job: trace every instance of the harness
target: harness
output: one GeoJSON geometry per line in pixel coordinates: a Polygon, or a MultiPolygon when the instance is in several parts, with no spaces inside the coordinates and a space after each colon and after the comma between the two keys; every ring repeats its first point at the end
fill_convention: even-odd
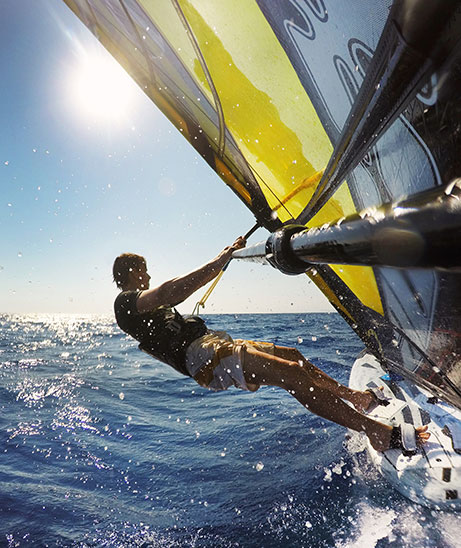
{"type": "Polygon", "coordinates": [[[138,341],[140,349],[157,359],[169,365],[182,374],[190,376],[185,366],[186,349],[193,341],[207,333],[207,328],[204,321],[199,316],[182,316],[177,310],[167,306],[162,306],[150,312],[144,313],[137,312],[136,303],[139,291],[128,291],[120,293],[114,304],[116,320],[120,328],[138,341]]]}

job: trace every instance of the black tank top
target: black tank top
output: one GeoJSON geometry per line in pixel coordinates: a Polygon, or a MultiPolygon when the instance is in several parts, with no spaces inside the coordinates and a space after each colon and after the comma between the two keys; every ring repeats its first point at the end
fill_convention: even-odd
{"type": "Polygon", "coordinates": [[[190,377],[185,366],[185,359],[187,347],[196,339],[206,334],[207,328],[203,320],[197,316],[183,316],[169,306],[162,306],[150,312],[144,313],[139,313],[135,305],[140,291],[125,291],[118,295],[114,304],[115,315],[117,323],[121,329],[139,342],[139,348],[161,361],[171,366],[179,372],[190,377]]]}

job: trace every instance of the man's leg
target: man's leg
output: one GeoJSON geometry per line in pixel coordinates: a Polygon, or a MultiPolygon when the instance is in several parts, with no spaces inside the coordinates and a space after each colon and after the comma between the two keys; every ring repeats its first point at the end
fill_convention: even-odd
{"type": "Polygon", "coordinates": [[[316,380],[318,385],[328,390],[341,399],[351,402],[358,411],[362,412],[366,411],[373,401],[374,397],[371,393],[363,392],[351,389],[335,380],[313,364],[307,360],[299,350],[293,347],[274,346],[274,353],[275,355],[288,361],[298,362],[314,380],[316,380]]]}
{"type": "MultiPolygon", "coordinates": [[[[392,431],[392,427],[375,421],[361,414],[348,405],[328,387],[332,384],[318,376],[316,367],[314,371],[304,368],[296,361],[287,360],[281,357],[261,352],[247,345],[244,366],[244,375],[247,382],[251,384],[277,386],[285,389],[291,394],[306,408],[321,417],[356,431],[365,433],[376,450],[382,451],[389,448],[392,431]]],[[[425,441],[429,436],[424,429],[419,429],[418,435],[421,442],[425,441]]]]}

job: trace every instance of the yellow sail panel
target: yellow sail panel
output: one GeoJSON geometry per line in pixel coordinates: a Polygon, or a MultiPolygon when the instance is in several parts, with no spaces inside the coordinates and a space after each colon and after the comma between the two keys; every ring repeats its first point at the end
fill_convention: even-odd
{"type": "MultiPolygon", "coordinates": [[[[145,1],[140,2],[146,12],[161,29],[162,33],[197,85],[210,102],[214,103],[213,94],[202,66],[203,61],[217,93],[224,117],[225,128],[231,134],[250,167],[270,208],[283,224],[297,217],[310,199],[319,181],[319,175],[330,157],[333,148],[315,111],[283,49],[256,3],[248,0],[236,0],[218,4],[212,0],[179,0],[176,9],[172,0],[160,0],[154,3],[145,1]],[[191,36],[181,19],[182,14],[194,36],[191,36]],[[193,46],[194,39],[200,50],[200,60],[193,46]],[[244,38],[236,40],[236,32],[244,38]]],[[[365,305],[381,313],[382,308],[373,272],[370,268],[342,267],[334,270],[365,305]]],[[[337,192],[308,225],[317,226],[353,213],[355,208],[346,183],[337,192]]],[[[215,159],[219,164],[217,171],[247,204],[252,202],[244,186],[233,177],[220,160],[215,159]]],[[[216,134],[216,130],[203,115],[198,114],[202,107],[197,101],[193,106],[206,135],[216,134]]],[[[140,29],[143,39],[148,39],[148,29],[140,29]]]]}
{"type": "Polygon", "coordinates": [[[331,303],[343,316],[347,318],[350,323],[355,323],[357,320],[352,315],[350,311],[344,305],[342,301],[325,281],[316,269],[311,269],[306,272],[306,274],[316,285],[325,295],[331,303]]]}
{"type": "MultiPolygon", "coordinates": [[[[293,189],[326,165],[332,148],[315,112],[283,50],[255,2],[243,0],[223,3],[182,1],[178,2],[197,41],[223,108],[225,124],[249,164],[262,182],[261,190],[270,203],[276,197],[279,203],[292,193],[293,189]],[[265,44],[263,53],[260,47],[261,42],[265,44]]],[[[211,101],[212,95],[203,73],[199,60],[193,58],[191,47],[176,39],[177,29],[170,19],[179,17],[170,9],[163,13],[159,6],[143,1],[146,11],[158,21],[166,21],[162,27],[178,54],[193,73],[195,78],[211,101]]],[[[296,217],[304,207],[306,199],[312,195],[314,188],[306,187],[301,194],[295,195],[285,204],[292,217],[296,217]]]]}
{"type": "Polygon", "coordinates": [[[308,227],[314,227],[337,221],[347,216],[357,212],[350,192],[347,183],[343,183],[338,189],[335,194],[331,197],[327,203],[307,224],[308,227]]]}
{"type": "MultiPolygon", "coordinates": [[[[196,78],[196,83],[200,84],[202,91],[208,89],[205,74],[202,69],[195,51],[191,40],[172,0],[158,0],[153,1],[140,0],[139,3],[149,17],[161,30],[163,37],[172,48],[176,55],[181,61],[183,65],[188,71],[190,75],[196,78]]],[[[149,29],[143,29],[144,41],[149,38],[149,29]]],[[[209,100],[213,99],[210,93],[209,100]]],[[[180,10],[182,5],[178,3],[180,10]]]]}
{"type": "MultiPolygon", "coordinates": [[[[331,268],[365,306],[382,315],[384,312],[382,303],[374,272],[372,268],[368,267],[341,265],[331,265],[331,268]]],[[[347,184],[343,183],[327,203],[306,225],[310,227],[321,226],[334,220],[338,220],[356,212],[350,191],[347,184]]],[[[328,300],[332,301],[330,295],[328,300]]]]}
{"type": "Polygon", "coordinates": [[[244,199],[247,204],[251,206],[252,201],[251,196],[248,191],[244,186],[232,173],[228,168],[219,158],[215,158],[217,172],[227,183],[230,186],[244,199]]]}
{"type": "Polygon", "coordinates": [[[351,290],[364,305],[382,315],[384,312],[373,269],[369,267],[342,265],[331,265],[332,269],[351,290]]]}
{"type": "MultiPolygon", "coordinates": [[[[225,124],[253,171],[270,207],[276,212],[282,222],[298,216],[314,192],[317,181],[314,176],[326,165],[332,151],[331,144],[308,97],[301,86],[297,75],[255,1],[241,0],[218,4],[210,0],[203,2],[183,0],[177,3],[188,23],[197,42],[223,109],[225,124]],[[237,33],[242,39],[235,38],[237,33]]],[[[159,26],[172,47],[204,94],[213,102],[213,97],[199,60],[193,49],[191,40],[171,0],[161,0],[155,3],[145,1],[141,2],[146,12],[159,26]]],[[[346,188],[341,188],[337,196],[327,204],[317,218],[310,225],[322,224],[350,213],[353,205],[346,188]]],[[[214,132],[205,126],[205,133],[209,135],[214,132]]],[[[200,122],[206,126],[206,119],[200,122]]]]}

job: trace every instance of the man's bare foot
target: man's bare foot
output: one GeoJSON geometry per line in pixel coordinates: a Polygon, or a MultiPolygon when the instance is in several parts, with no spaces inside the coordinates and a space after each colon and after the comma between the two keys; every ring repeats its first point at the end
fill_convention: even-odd
{"type": "MultiPolygon", "coordinates": [[[[354,406],[356,410],[362,414],[369,410],[376,401],[376,396],[370,391],[356,391],[354,395],[350,400],[354,406]]],[[[378,388],[381,390],[383,387],[378,388]]]]}
{"type": "MultiPolygon", "coordinates": [[[[393,426],[383,425],[383,434],[382,436],[374,434],[369,437],[371,444],[375,450],[380,451],[385,451],[391,448],[398,448],[398,444],[396,447],[391,447],[393,428],[393,426]]],[[[426,443],[430,437],[431,434],[427,431],[429,426],[425,425],[426,426],[417,427],[415,428],[416,442],[417,447],[420,447],[426,443]]]]}

